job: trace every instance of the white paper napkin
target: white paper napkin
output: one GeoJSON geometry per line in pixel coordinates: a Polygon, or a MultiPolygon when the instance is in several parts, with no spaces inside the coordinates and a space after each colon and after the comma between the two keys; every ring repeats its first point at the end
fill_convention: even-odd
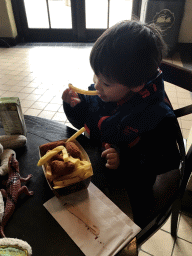
{"type": "Polygon", "coordinates": [[[114,255],[130,241],[132,240],[141,229],[125,214],[91,182],[88,188],[72,194],[64,196],[60,199],[54,197],[45,203],[44,206],[73,240],[86,256],[103,256],[114,255]],[[100,231],[99,235],[97,236],[92,233],[86,224],[66,209],[68,208],[64,204],[71,204],[83,213],[100,231]]]}

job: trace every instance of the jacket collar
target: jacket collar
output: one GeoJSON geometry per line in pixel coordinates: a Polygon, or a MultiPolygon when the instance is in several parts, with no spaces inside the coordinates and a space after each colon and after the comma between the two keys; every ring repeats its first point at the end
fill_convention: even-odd
{"type": "Polygon", "coordinates": [[[140,98],[140,100],[142,100],[150,96],[154,96],[154,94],[158,94],[161,93],[164,88],[158,88],[157,83],[158,79],[161,77],[162,71],[158,68],[156,75],[153,78],[149,79],[149,81],[145,83],[143,88],[138,92],[135,92],[137,93],[131,91],[126,97],[117,102],[117,107],[121,106],[126,103],[130,103],[135,101],[136,99],[140,98]]]}

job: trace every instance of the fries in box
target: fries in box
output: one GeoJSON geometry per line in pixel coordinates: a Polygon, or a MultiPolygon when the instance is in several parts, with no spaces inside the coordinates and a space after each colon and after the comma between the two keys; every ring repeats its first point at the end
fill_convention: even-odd
{"type": "Polygon", "coordinates": [[[45,144],[39,147],[40,155],[40,159],[37,165],[42,166],[45,176],[50,187],[56,195],[60,195],[67,194],[78,191],[84,188],[88,187],[89,183],[90,183],[93,172],[91,164],[89,158],[87,154],[83,148],[76,140],[68,142],[65,140],[61,140],[63,141],[58,141],[45,144]]]}

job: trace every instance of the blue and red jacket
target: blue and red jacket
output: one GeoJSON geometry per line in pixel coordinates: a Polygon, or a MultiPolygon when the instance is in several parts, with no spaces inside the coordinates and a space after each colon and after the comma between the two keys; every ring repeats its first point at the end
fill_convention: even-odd
{"type": "MultiPolygon", "coordinates": [[[[90,139],[100,144],[107,143],[111,144],[119,150],[122,161],[123,162],[121,155],[125,156],[124,151],[128,152],[127,150],[133,147],[138,141],[138,145],[143,141],[142,137],[146,135],[150,137],[150,132],[157,128],[160,123],[165,119],[174,120],[176,119],[174,112],[164,89],[164,84],[161,71],[158,71],[154,79],[146,83],[143,89],[138,92],[133,94],[132,97],[128,97],[118,102],[105,102],[100,99],[99,96],[91,96],[79,95],[81,102],[72,108],[69,104],[64,103],[64,110],[69,120],[73,125],[79,129],[83,126],[85,126],[90,135],[90,139]]],[[[94,90],[94,85],[92,84],[89,88],[90,90],[94,90]]],[[[148,147],[143,144],[143,150],[148,147]]],[[[157,134],[157,136],[162,137],[162,134],[157,134]]],[[[140,162],[146,162],[142,158],[140,162]]],[[[146,154],[144,157],[146,160],[146,154]]]]}

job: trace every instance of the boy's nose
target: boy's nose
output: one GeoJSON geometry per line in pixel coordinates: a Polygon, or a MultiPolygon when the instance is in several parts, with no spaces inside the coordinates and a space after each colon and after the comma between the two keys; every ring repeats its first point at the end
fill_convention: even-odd
{"type": "Polygon", "coordinates": [[[101,87],[99,81],[98,83],[98,79],[95,83],[94,88],[95,86],[95,89],[99,91],[100,89],[101,91],[101,87]]]}
{"type": "Polygon", "coordinates": [[[101,82],[97,76],[95,74],[93,78],[94,83],[94,87],[97,91],[101,91],[102,90],[102,86],[101,82]]]}

